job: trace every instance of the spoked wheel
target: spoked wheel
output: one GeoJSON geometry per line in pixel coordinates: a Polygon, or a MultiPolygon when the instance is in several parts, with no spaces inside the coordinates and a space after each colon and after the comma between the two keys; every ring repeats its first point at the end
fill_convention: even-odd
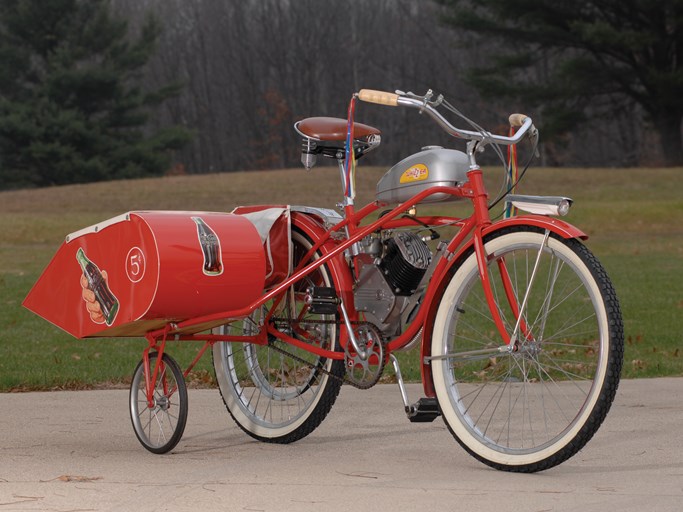
{"type": "MultiPolygon", "coordinates": [[[[302,438],[314,430],[328,414],[339,392],[344,371],[344,361],[324,358],[271,338],[272,347],[246,343],[216,343],[213,347],[213,363],[221,394],[228,410],[238,425],[250,436],[265,442],[290,443],[302,438]]],[[[284,297],[277,307],[272,320],[278,329],[290,336],[332,351],[337,345],[338,333],[335,314],[312,314],[305,303],[306,290],[310,287],[334,287],[330,273],[326,266],[322,266],[284,292],[284,297]]],[[[258,332],[267,313],[273,306],[272,300],[246,319],[223,327],[222,333],[252,335],[258,332]]],[[[294,228],[292,232],[293,254],[293,266],[297,266],[312,246],[310,240],[294,228]]]]}
{"type": "MultiPolygon", "coordinates": [[[[183,375],[177,363],[168,354],[163,354],[162,360],[154,387],[153,402],[149,403],[147,399],[143,360],[138,364],[135,370],[131,386],[129,404],[132,423],[136,435],[141,444],[148,450],[157,454],[167,453],[175,447],[181,438],[186,425],[188,410],[187,389],[183,375]]],[[[158,354],[152,352],[149,356],[150,366],[150,373],[153,373],[158,354]]]]}
{"type": "Polygon", "coordinates": [[[485,243],[494,299],[508,333],[517,332],[513,351],[503,344],[484,295],[475,255],[469,255],[458,268],[444,291],[437,311],[431,348],[434,385],[440,407],[447,425],[460,444],[477,459],[495,468],[508,471],[531,472],[547,469],[564,461],[580,450],[594,434],[604,419],[615,396],[623,359],[623,326],[617,298],[605,271],[589,250],[578,241],[547,237],[529,226],[494,233],[485,243]],[[524,305],[520,318],[512,310],[524,305]],[[507,294],[504,282],[509,283],[507,294]]]}

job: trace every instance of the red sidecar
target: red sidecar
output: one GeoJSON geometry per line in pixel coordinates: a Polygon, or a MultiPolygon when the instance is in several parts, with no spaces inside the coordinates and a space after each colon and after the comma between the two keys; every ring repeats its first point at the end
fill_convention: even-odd
{"type": "MultiPolygon", "coordinates": [[[[141,336],[168,323],[218,312],[238,309],[251,303],[262,294],[266,275],[266,264],[262,240],[252,222],[240,215],[204,212],[139,211],[127,213],[69,235],[24,301],[24,306],[78,338],[101,336],[141,336]]],[[[201,325],[192,329],[195,333],[213,326],[201,325]]]]}

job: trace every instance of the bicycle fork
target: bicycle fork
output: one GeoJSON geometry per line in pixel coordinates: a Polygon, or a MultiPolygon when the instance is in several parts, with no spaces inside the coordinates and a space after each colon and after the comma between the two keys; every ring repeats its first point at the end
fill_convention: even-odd
{"type": "Polygon", "coordinates": [[[481,243],[481,258],[478,254],[479,271],[482,278],[482,282],[488,305],[495,323],[509,352],[518,351],[521,331],[523,340],[534,339],[526,319],[526,311],[531,290],[535,281],[543,252],[548,243],[550,231],[546,229],[543,240],[537,252],[533,268],[524,296],[520,305],[503,257],[498,260],[498,268],[508,304],[515,319],[515,325],[512,332],[509,336],[500,311],[496,302],[486,264],[487,256],[481,243]]]}
{"type": "Polygon", "coordinates": [[[497,347],[426,357],[424,362],[447,359],[457,362],[468,361],[483,359],[503,353],[511,353],[518,350],[520,338],[525,341],[534,339],[526,319],[526,310],[531,290],[535,281],[543,252],[548,243],[550,230],[545,229],[544,238],[537,252],[532,272],[524,296],[520,305],[503,256],[497,261],[500,277],[508,304],[515,320],[515,325],[510,335],[507,330],[502,314],[494,293],[487,263],[488,257],[485,251],[484,245],[479,233],[475,234],[474,246],[484,293],[492,318],[504,343],[497,347]]]}
{"type": "Polygon", "coordinates": [[[547,244],[550,233],[550,231],[546,229],[543,241],[539,248],[534,266],[532,272],[520,309],[515,311],[517,302],[512,291],[507,291],[510,284],[510,280],[505,269],[505,273],[507,277],[503,279],[506,290],[506,295],[515,315],[517,319],[511,338],[511,344],[518,345],[520,325],[524,334],[524,339],[528,340],[532,338],[531,333],[524,319],[529,296],[532,287],[535,280],[540,261],[544,248],[547,244]]]}

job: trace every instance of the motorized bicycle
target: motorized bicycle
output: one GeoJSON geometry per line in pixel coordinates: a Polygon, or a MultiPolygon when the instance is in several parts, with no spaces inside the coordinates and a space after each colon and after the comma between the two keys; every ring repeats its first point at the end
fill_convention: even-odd
{"type": "MultiPolygon", "coordinates": [[[[183,380],[204,352],[211,350],[218,384],[227,409],[241,429],[254,438],[265,442],[292,443],[311,433],[330,412],[343,383],[367,390],[379,381],[387,364],[393,366],[408,419],[423,423],[442,416],[454,437],[473,457],[497,469],[530,473],[558,465],[579,451],[600,427],[615,396],[623,358],[623,329],[618,300],[606,272],[582,241],[588,237],[579,229],[557,218],[567,213],[572,199],[511,194],[514,184],[508,182],[499,198],[490,198],[476,157],[486,148],[514,147],[526,138],[537,145],[539,134],[530,117],[514,113],[509,120],[515,131],[508,136],[492,134],[467,119],[441,96],[361,90],[351,101],[347,118],[307,118],[294,125],[303,140],[302,161],[308,169],[321,157],[338,163],[344,196],[337,210],[306,206],[272,205],[239,208],[234,212],[259,226],[269,276],[283,259],[285,271],[265,284],[262,292],[224,310],[158,323],[144,332],[149,344],[134,374],[130,397],[131,418],[137,437],[146,449],[161,454],[174,448],[182,436],[187,417],[187,391],[183,380]],[[414,109],[434,120],[446,133],[465,143],[465,151],[429,146],[396,164],[379,181],[374,202],[355,208],[355,161],[380,146],[380,130],[354,121],[356,101],[414,109]],[[396,352],[418,350],[424,396],[413,403],[407,395],[396,352]],[[201,352],[184,373],[165,350],[168,339],[204,341],[201,352]],[[494,219],[490,210],[500,201],[527,213],[494,219]],[[454,202],[470,202],[473,212],[466,218],[448,213],[454,202]],[[455,127],[439,109],[458,115],[470,125],[467,130],[455,127]],[[439,215],[418,213],[426,204],[439,207],[439,215]]],[[[215,235],[199,233],[204,248],[216,246],[215,235]]],[[[223,269],[229,272],[230,258],[223,252],[223,269]]]]}

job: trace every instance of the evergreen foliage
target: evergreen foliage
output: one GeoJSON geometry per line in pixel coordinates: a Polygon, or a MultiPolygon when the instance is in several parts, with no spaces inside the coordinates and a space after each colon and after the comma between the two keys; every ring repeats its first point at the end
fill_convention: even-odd
{"type": "Polygon", "coordinates": [[[174,84],[153,92],[144,91],[139,85],[144,67],[152,55],[160,30],[159,22],[147,16],[136,38],[130,36],[127,22],[112,15],[107,0],[0,0],[0,188],[42,186],[156,175],[163,173],[169,166],[169,150],[180,148],[189,138],[189,133],[180,127],[171,127],[152,134],[146,132],[145,125],[151,108],[179,92],[179,86],[174,84]]]}
{"type": "Polygon", "coordinates": [[[683,165],[683,147],[681,137],[681,122],[683,118],[683,0],[575,0],[568,2],[549,0],[438,0],[447,7],[445,21],[453,26],[483,36],[474,44],[481,44],[485,37],[504,42],[503,49],[490,53],[490,58],[470,74],[470,80],[487,97],[515,96],[526,105],[539,108],[542,115],[545,134],[561,133],[572,129],[592,115],[608,115],[630,103],[640,106],[659,135],[663,155],[669,165],[683,165]]]}

